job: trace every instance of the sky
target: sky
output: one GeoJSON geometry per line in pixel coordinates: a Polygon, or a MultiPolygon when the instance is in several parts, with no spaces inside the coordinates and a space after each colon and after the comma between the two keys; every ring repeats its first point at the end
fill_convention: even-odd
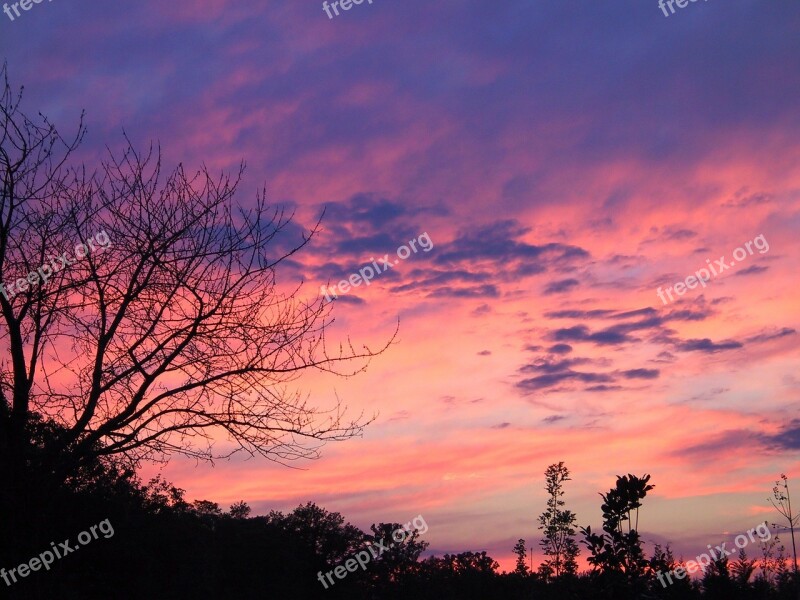
{"type": "Polygon", "coordinates": [[[622,473],[651,474],[654,487],[640,513],[640,531],[649,545],[668,542],[687,558],[774,517],[767,500],[778,474],[800,477],[800,378],[798,374],[800,187],[800,5],[794,0],[712,0],[689,3],[666,16],[655,0],[575,1],[372,0],[329,18],[318,0],[271,2],[208,0],[118,2],[47,0],[13,18],[0,12],[0,48],[14,86],[25,85],[24,108],[47,115],[63,132],[73,132],[83,109],[88,132],[78,157],[90,165],[124,146],[125,134],[140,148],[159,142],[166,163],[230,172],[247,163],[237,200],[250,207],[263,186],[271,203],[295,210],[295,232],[309,229],[324,210],[321,233],[278,274],[281,285],[303,284],[300,294],[311,299],[387,254],[396,265],[333,299],[334,335],[377,348],[399,330],[393,344],[352,379],[311,372],[293,385],[323,409],[341,399],[351,414],[375,418],[357,439],[325,445],[320,459],[286,466],[241,456],[209,465],[179,459],[145,468],[144,475],[161,474],[196,498],[227,504],[245,499],[258,515],[312,501],[360,526],[425,517],[430,552],[485,551],[512,569],[511,549],[518,538],[537,544],[536,517],[545,509],[544,469],[563,460],[572,473],[565,498],[581,525],[601,525],[600,497],[622,473]]]}

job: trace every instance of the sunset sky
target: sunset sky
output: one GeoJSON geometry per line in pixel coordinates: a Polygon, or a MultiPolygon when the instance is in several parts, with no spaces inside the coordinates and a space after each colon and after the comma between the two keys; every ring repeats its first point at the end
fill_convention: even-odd
{"type": "Polygon", "coordinates": [[[85,108],[88,132],[79,157],[93,167],[128,136],[140,149],[159,141],[166,165],[234,172],[243,159],[248,166],[237,199],[250,206],[263,185],[270,201],[297,211],[291,237],[312,226],[324,208],[323,231],[277,275],[282,285],[304,284],[299,295],[308,299],[388,253],[427,232],[431,245],[334,301],[332,341],[348,335],[355,345],[381,346],[400,325],[396,341],[361,374],[348,379],[310,372],[295,385],[323,410],[341,399],[352,415],[376,416],[360,438],[323,447],[321,459],[285,466],[243,456],[209,465],[181,459],[146,469],[145,478],[159,472],[196,499],[248,502],[258,515],[312,501],[360,526],[425,516],[431,552],[487,551],[507,569],[518,537],[537,545],[536,517],[545,509],[544,469],[563,460],[572,472],[565,499],[581,525],[601,525],[600,497],[622,473],[650,474],[656,487],[644,502],[639,527],[648,544],[670,542],[686,558],[774,517],[767,501],[776,477],[785,472],[800,495],[800,381],[798,339],[800,324],[800,4],[795,0],[714,0],[690,3],[666,18],[655,0],[581,1],[372,0],[329,20],[319,1],[202,0],[121,2],[58,0],[37,4],[13,20],[0,12],[0,47],[14,86],[25,85],[25,110],[43,113],[69,134],[85,108]],[[656,294],[721,259],[731,267],[665,303],[656,294]]]}

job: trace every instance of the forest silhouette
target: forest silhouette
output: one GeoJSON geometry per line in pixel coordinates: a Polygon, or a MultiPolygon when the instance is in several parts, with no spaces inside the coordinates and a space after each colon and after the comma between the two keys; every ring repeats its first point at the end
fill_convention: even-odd
{"type": "MultiPolygon", "coordinates": [[[[581,548],[562,543],[560,554],[550,542],[565,532],[570,540],[571,518],[563,520],[564,504],[549,512],[551,527],[541,529],[545,560],[531,572],[523,538],[517,546],[519,557],[515,571],[502,573],[497,562],[484,551],[427,556],[428,544],[416,531],[367,564],[324,588],[319,577],[370,546],[388,545],[400,523],[376,523],[366,532],[347,522],[344,516],[309,502],[286,513],[275,511],[255,517],[246,502],[237,502],[225,510],[212,500],[187,501],[184,491],[158,477],[144,485],[132,471],[99,459],[84,466],[52,495],[31,488],[37,519],[27,524],[25,535],[5,545],[3,565],[9,568],[38,555],[54,541],[70,539],[102,517],[114,525],[114,537],[98,539],[53,563],[49,570],[34,572],[3,590],[4,598],[149,598],[313,599],[336,598],[365,599],[413,597],[423,599],[643,599],[647,598],[698,599],[797,599],[791,558],[784,553],[776,537],[756,547],[756,553],[715,559],[701,577],[677,579],[665,588],[655,573],[673,571],[683,563],[669,549],[658,546],[646,557],[639,531],[627,528],[627,515],[642,508],[648,477],[622,476],[603,498],[604,523],[602,535],[585,528],[581,548]],[[588,552],[589,569],[580,569],[569,551],[588,552]]],[[[56,429],[39,421],[31,433],[43,444],[56,429]]]]}

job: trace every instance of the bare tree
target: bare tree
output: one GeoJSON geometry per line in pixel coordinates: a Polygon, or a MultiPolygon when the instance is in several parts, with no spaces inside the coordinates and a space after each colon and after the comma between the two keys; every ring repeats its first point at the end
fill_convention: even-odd
{"type": "Polygon", "coordinates": [[[6,284],[0,297],[0,346],[5,351],[0,358],[0,466],[6,479],[31,462],[35,448],[27,428],[37,415],[58,425],[56,441],[40,458],[46,469],[66,476],[85,460],[114,455],[135,462],[178,454],[209,460],[240,451],[282,462],[317,456],[321,443],[357,436],[368,421],[363,415],[348,419],[339,401],[324,411],[289,385],[305,372],[319,370],[349,376],[359,372],[394,339],[375,351],[366,346],[356,350],[347,338],[330,349],[325,334],[332,322],[331,305],[316,297],[303,301],[298,284],[286,290],[277,279],[279,265],[303,248],[319,230],[319,221],[308,231],[301,231],[281,209],[268,209],[263,192],[258,194],[253,209],[241,209],[233,201],[244,165],[235,176],[213,176],[205,167],[191,175],[181,165],[164,174],[159,149],[138,153],[126,136],[126,150],[110,156],[96,171],[68,165],[84,135],[82,116],[75,136],[66,140],[45,117],[29,118],[20,109],[21,93],[13,93],[3,66],[0,115],[0,283],[6,284]],[[84,254],[100,231],[111,247],[59,266],[52,256],[84,243],[84,254]],[[299,231],[295,242],[286,244],[289,233],[299,231]]]}

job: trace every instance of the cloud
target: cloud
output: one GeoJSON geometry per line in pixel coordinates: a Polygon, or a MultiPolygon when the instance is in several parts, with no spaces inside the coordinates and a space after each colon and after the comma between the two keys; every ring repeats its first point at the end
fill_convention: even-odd
{"type": "Polygon", "coordinates": [[[690,239],[697,236],[697,233],[694,231],[686,229],[680,229],[666,228],[664,232],[665,238],[669,240],[683,240],[690,239]]]}
{"type": "Polygon", "coordinates": [[[695,457],[699,455],[709,456],[721,456],[741,448],[750,447],[773,451],[791,451],[800,450],[800,419],[793,419],[784,425],[778,433],[767,434],[749,429],[738,429],[725,431],[715,436],[708,441],[678,451],[677,454],[684,456],[695,457]]]}
{"type": "Polygon", "coordinates": [[[550,334],[550,338],[559,342],[576,342],[585,341],[594,343],[597,345],[618,345],[631,340],[626,334],[612,329],[591,333],[588,327],[584,325],[580,325],[567,328],[557,329],[550,334]]]}
{"type": "Polygon", "coordinates": [[[675,349],[686,352],[694,352],[715,353],[728,350],[742,348],[743,344],[734,340],[730,340],[717,343],[713,342],[708,338],[694,339],[678,342],[675,349]]]}
{"type": "Polygon", "coordinates": [[[707,392],[704,392],[691,397],[691,401],[703,401],[711,399],[715,396],[723,394],[731,390],[730,388],[718,387],[717,388],[713,388],[707,392]]]}
{"type": "Polygon", "coordinates": [[[405,277],[412,281],[392,287],[392,291],[399,292],[404,292],[418,290],[430,290],[437,291],[452,288],[454,284],[461,284],[464,286],[477,283],[482,283],[492,280],[491,274],[487,273],[474,273],[464,270],[445,271],[434,269],[430,270],[414,269],[405,277]]]}
{"type": "Polygon", "coordinates": [[[616,385],[607,385],[603,384],[601,385],[596,385],[585,388],[585,391],[592,392],[596,392],[617,391],[623,389],[622,386],[616,385]]]}
{"type": "Polygon", "coordinates": [[[587,319],[604,318],[615,314],[615,311],[604,309],[597,309],[589,311],[573,310],[567,310],[553,311],[544,313],[545,317],[553,319],[587,319]]]}
{"type": "Polygon", "coordinates": [[[771,194],[763,192],[759,193],[748,193],[747,188],[742,188],[737,192],[733,198],[722,204],[722,206],[740,208],[755,205],[765,204],[771,202],[775,196],[771,194]]]}
{"type": "Polygon", "coordinates": [[[367,264],[371,263],[373,259],[378,259],[388,252],[391,258],[397,248],[405,243],[409,238],[414,239],[413,232],[399,238],[395,233],[381,233],[383,232],[364,236],[349,237],[340,241],[336,245],[336,253],[361,257],[369,256],[370,258],[364,262],[367,264]]]}
{"type": "MultiPolygon", "coordinates": [[[[542,337],[557,343],[549,347],[549,354],[521,366],[518,372],[532,376],[518,383],[518,388],[526,390],[561,390],[574,389],[575,384],[585,384],[581,389],[588,392],[606,392],[623,389],[621,381],[653,381],[661,377],[661,369],[639,367],[619,369],[605,372],[584,372],[576,367],[593,363],[611,367],[613,355],[604,357],[602,364],[598,359],[572,358],[554,359],[552,355],[566,355],[572,352],[574,343],[586,343],[601,347],[622,347],[643,342],[665,346],[676,351],[713,353],[743,347],[742,343],[735,340],[713,341],[709,339],[681,339],[675,330],[668,327],[671,323],[704,321],[715,313],[703,295],[692,301],[683,301],[678,306],[658,310],[652,307],[645,307],[622,310],[599,308],[587,310],[571,308],[545,312],[545,317],[552,319],[581,319],[609,326],[592,327],[587,323],[578,323],[572,326],[555,328],[543,333],[542,337]]],[[[678,358],[667,349],[662,349],[651,362],[666,364],[674,363],[678,358]]],[[[542,347],[538,344],[528,349],[540,351],[542,347]]]]}
{"type": "Polygon", "coordinates": [[[753,275],[765,272],[769,270],[768,266],[753,265],[746,268],[738,271],[733,275],[737,276],[744,276],[753,275]]]}
{"type": "Polygon", "coordinates": [[[697,236],[697,232],[686,228],[674,226],[665,226],[660,231],[658,227],[650,227],[651,237],[641,242],[646,245],[661,242],[666,243],[691,239],[697,236]]]}
{"type": "Polygon", "coordinates": [[[656,359],[651,360],[651,362],[671,363],[677,361],[677,357],[668,351],[662,351],[657,355],[656,359]]]}
{"type": "Polygon", "coordinates": [[[664,321],[699,321],[707,319],[711,315],[715,313],[710,309],[690,309],[681,309],[673,310],[664,317],[664,321]]]}
{"type": "Polygon", "coordinates": [[[570,345],[562,343],[556,344],[548,348],[548,352],[555,354],[566,354],[570,353],[573,349],[570,345]]]}
{"type": "MultiPolygon", "coordinates": [[[[518,383],[517,387],[526,391],[535,391],[553,388],[571,383],[587,384],[583,391],[609,391],[613,389],[622,389],[620,385],[615,385],[620,377],[627,380],[653,380],[658,378],[661,370],[653,369],[639,368],[608,372],[596,372],[576,371],[576,367],[585,366],[591,364],[606,366],[610,361],[604,357],[599,358],[577,357],[568,358],[564,356],[572,351],[572,347],[566,344],[557,344],[548,348],[548,354],[537,358],[531,362],[522,366],[518,369],[519,373],[536,376],[524,379],[518,383]],[[559,352],[553,352],[554,348],[559,352]]],[[[539,346],[532,347],[528,345],[527,350],[542,350],[539,346]]]]}
{"type": "Polygon", "coordinates": [[[340,294],[335,297],[331,297],[331,301],[346,304],[359,305],[363,305],[367,303],[364,299],[357,296],[344,294],[340,294]]]}
{"type": "Polygon", "coordinates": [[[754,336],[750,337],[745,340],[746,343],[761,343],[793,335],[797,332],[794,328],[784,327],[776,331],[765,331],[754,336]]]}
{"type": "Polygon", "coordinates": [[[552,387],[564,382],[575,381],[586,383],[600,383],[614,381],[610,375],[599,373],[585,373],[568,370],[563,372],[545,374],[536,377],[525,379],[517,383],[517,387],[527,391],[534,391],[552,387]]]}
{"type": "Polygon", "coordinates": [[[780,433],[773,435],[762,436],[764,441],[769,447],[787,450],[800,450],[800,419],[792,419],[784,428],[780,433]]]}
{"type": "Polygon", "coordinates": [[[638,368],[636,369],[625,370],[620,373],[627,379],[658,379],[660,372],[658,369],[652,369],[638,368]]]}
{"type": "Polygon", "coordinates": [[[713,313],[705,307],[705,299],[701,296],[692,303],[690,308],[671,309],[661,317],[658,310],[648,307],[620,312],[615,310],[607,309],[595,309],[586,311],[582,310],[570,309],[546,312],[545,317],[555,319],[625,320],[637,317],[648,317],[629,324],[619,325],[614,327],[629,330],[656,327],[667,321],[681,321],[703,320],[713,313]]]}
{"type": "Polygon", "coordinates": [[[395,413],[387,419],[388,422],[392,422],[406,420],[411,417],[411,412],[404,410],[395,413]]]}
{"type": "Polygon", "coordinates": [[[500,293],[496,285],[487,285],[467,287],[455,288],[448,286],[434,290],[427,296],[434,298],[439,297],[462,298],[482,298],[486,297],[495,298],[499,297],[500,293]]]}
{"type": "Polygon", "coordinates": [[[474,316],[483,316],[490,313],[492,309],[489,305],[484,303],[475,308],[471,313],[474,316]]]}
{"type": "MultiPolygon", "coordinates": [[[[395,279],[402,281],[390,289],[397,292],[424,291],[428,297],[473,298],[499,298],[501,285],[553,270],[562,270],[590,257],[589,253],[576,246],[554,242],[534,246],[521,239],[531,229],[522,226],[514,219],[495,222],[460,232],[450,241],[435,240],[435,246],[428,259],[434,264],[432,268],[416,268],[411,271],[391,271],[395,279]]],[[[393,228],[388,232],[371,230],[383,218],[399,218],[410,213],[386,200],[369,202],[370,211],[363,211],[357,219],[351,218],[351,224],[342,227],[336,234],[341,240],[332,248],[326,248],[325,252],[339,252],[361,257],[383,255],[386,251],[393,252],[399,243],[413,238],[413,227],[400,228],[401,234],[393,228]],[[354,235],[352,222],[359,219],[367,224],[362,235],[354,235]]],[[[566,291],[577,284],[577,280],[560,280],[551,284],[553,292],[566,291]]],[[[329,266],[320,276],[339,276],[339,270],[332,270],[329,266]]],[[[421,258],[425,254],[419,253],[414,258],[421,258]]]]}
{"type": "Polygon", "coordinates": [[[472,263],[477,261],[488,260],[507,265],[521,261],[538,261],[541,268],[546,269],[552,265],[568,263],[572,261],[589,259],[590,254],[580,247],[553,242],[541,245],[533,245],[518,239],[530,231],[530,228],[521,226],[517,220],[510,219],[481,226],[469,231],[462,232],[452,242],[442,245],[440,251],[436,254],[435,261],[439,264],[450,264],[464,262],[472,263]]]}
{"type": "Polygon", "coordinates": [[[585,364],[592,362],[589,358],[573,358],[554,361],[547,359],[539,359],[532,363],[524,366],[519,369],[521,373],[541,372],[550,373],[554,373],[568,370],[570,367],[578,365],[585,364]]]}
{"type": "Polygon", "coordinates": [[[566,419],[566,416],[562,415],[553,415],[543,418],[542,422],[550,424],[566,419]]]}
{"type": "Polygon", "coordinates": [[[645,316],[650,317],[655,317],[659,312],[651,307],[644,307],[646,308],[637,309],[623,312],[619,312],[609,311],[611,313],[610,318],[617,319],[625,319],[635,317],[645,316]]]}
{"type": "Polygon", "coordinates": [[[332,221],[339,223],[346,222],[367,224],[372,229],[379,229],[398,220],[402,217],[419,214],[420,209],[410,208],[408,204],[377,197],[371,194],[360,193],[352,196],[349,200],[342,202],[328,202],[323,205],[326,216],[332,221]]]}
{"type": "Polygon", "coordinates": [[[723,432],[702,443],[690,446],[677,450],[674,454],[692,459],[708,459],[717,456],[723,456],[744,447],[757,447],[763,445],[763,439],[761,435],[748,429],[737,429],[723,432]]]}
{"type": "Polygon", "coordinates": [[[552,282],[546,286],[543,293],[548,295],[567,292],[579,285],[579,280],[572,278],[552,282]]]}

